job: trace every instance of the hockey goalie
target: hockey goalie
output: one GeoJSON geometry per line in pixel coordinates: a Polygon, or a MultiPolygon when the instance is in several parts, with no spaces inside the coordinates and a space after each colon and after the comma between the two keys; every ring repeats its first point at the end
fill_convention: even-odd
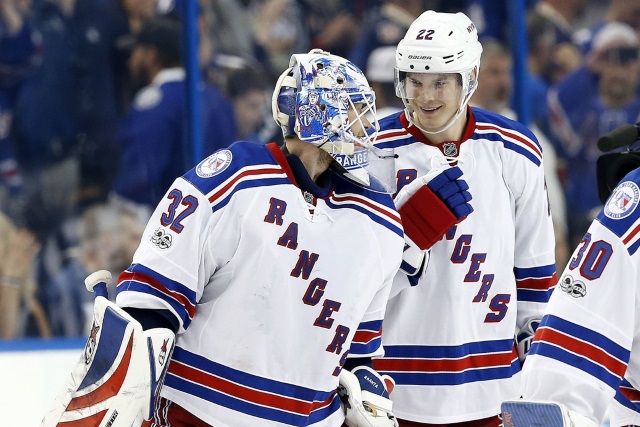
{"type": "Polygon", "coordinates": [[[143,421],[152,418],[155,405],[154,396],[159,396],[156,392],[162,385],[176,336],[170,329],[160,328],[143,330],[141,324],[107,298],[107,286],[112,279],[108,271],[98,271],[87,277],[85,284],[89,290],[95,292],[94,319],[86,346],[63,389],[42,421],[42,427],[123,427],[140,426],[143,421]]]}

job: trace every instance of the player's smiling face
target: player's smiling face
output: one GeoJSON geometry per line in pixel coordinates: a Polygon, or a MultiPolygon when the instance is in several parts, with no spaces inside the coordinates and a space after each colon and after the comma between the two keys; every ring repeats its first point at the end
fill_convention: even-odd
{"type": "Polygon", "coordinates": [[[414,112],[413,120],[422,128],[426,130],[433,130],[441,128],[449,122],[459,108],[462,94],[462,88],[460,82],[460,75],[455,73],[445,74],[408,73],[406,77],[406,92],[408,101],[410,106],[414,112]]]}

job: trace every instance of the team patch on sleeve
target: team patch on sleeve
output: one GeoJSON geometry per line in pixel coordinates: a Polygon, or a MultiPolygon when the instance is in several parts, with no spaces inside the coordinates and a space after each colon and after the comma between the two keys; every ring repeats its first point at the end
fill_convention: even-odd
{"type": "Polygon", "coordinates": [[[208,178],[217,175],[227,169],[231,163],[233,156],[231,151],[227,149],[223,149],[216,152],[200,162],[196,167],[196,174],[202,178],[208,178]]]}
{"type": "Polygon", "coordinates": [[[604,208],[604,215],[609,218],[614,219],[622,219],[631,215],[637,207],[640,200],[640,191],[637,184],[631,181],[627,181],[618,185],[608,200],[604,208]]]}
{"type": "Polygon", "coordinates": [[[609,230],[618,236],[630,255],[634,254],[640,246],[640,216],[637,208],[640,203],[640,190],[637,184],[632,181],[624,181],[616,187],[597,218],[598,221],[609,230]]]}

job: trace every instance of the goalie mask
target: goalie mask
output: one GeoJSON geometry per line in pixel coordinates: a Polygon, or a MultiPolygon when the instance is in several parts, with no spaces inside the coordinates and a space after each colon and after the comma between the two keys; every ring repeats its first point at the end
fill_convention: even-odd
{"type": "Polygon", "coordinates": [[[414,21],[397,47],[396,54],[395,82],[396,95],[402,99],[405,105],[407,118],[424,132],[428,134],[434,134],[442,132],[449,128],[465,110],[470,99],[477,86],[482,46],[478,40],[477,29],[471,20],[464,13],[440,13],[432,11],[426,11],[414,21]],[[434,100],[434,112],[425,107],[425,114],[435,115],[437,105],[452,105],[458,107],[448,120],[427,129],[416,117],[415,104],[431,106],[424,100],[430,97],[434,100]]]}
{"type": "Polygon", "coordinates": [[[272,100],[273,119],[280,125],[284,137],[296,136],[302,141],[313,144],[330,154],[343,174],[361,186],[378,192],[395,193],[394,157],[393,150],[383,150],[374,146],[379,127],[375,109],[375,95],[362,71],[350,61],[315,48],[307,54],[292,54],[289,68],[278,78],[272,100]]]}

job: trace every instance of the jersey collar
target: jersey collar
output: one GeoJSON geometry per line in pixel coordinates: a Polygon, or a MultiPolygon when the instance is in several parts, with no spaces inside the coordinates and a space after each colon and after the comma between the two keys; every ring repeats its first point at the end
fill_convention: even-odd
{"type": "Polygon", "coordinates": [[[467,124],[463,133],[461,140],[457,141],[445,141],[438,144],[432,143],[422,131],[408,120],[406,116],[406,110],[400,114],[399,119],[401,124],[414,138],[423,143],[430,146],[434,146],[440,149],[443,154],[450,155],[444,152],[445,145],[455,144],[457,153],[460,153],[460,145],[471,138],[476,129],[476,121],[471,107],[467,104],[467,124]]]}
{"type": "Polygon", "coordinates": [[[293,155],[285,155],[277,144],[273,143],[268,143],[267,147],[278,163],[283,169],[292,183],[305,192],[311,193],[314,197],[321,198],[325,198],[330,194],[332,186],[331,172],[328,170],[323,173],[320,181],[324,182],[323,186],[319,185],[311,179],[304,166],[298,157],[293,155]]]}

